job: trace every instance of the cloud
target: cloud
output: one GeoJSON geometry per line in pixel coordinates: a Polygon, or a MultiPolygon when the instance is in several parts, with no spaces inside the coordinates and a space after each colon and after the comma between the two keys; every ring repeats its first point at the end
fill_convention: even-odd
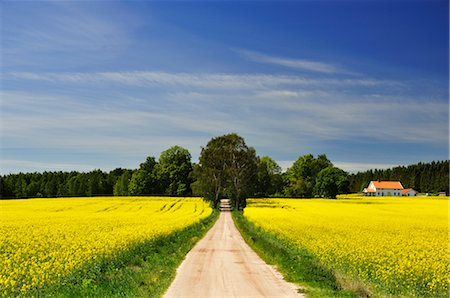
{"type": "Polygon", "coordinates": [[[37,4],[29,2],[25,5],[16,5],[9,3],[2,5],[3,11],[4,25],[2,29],[2,51],[4,67],[33,67],[38,66],[42,69],[59,66],[71,67],[90,66],[119,56],[132,41],[130,33],[136,26],[136,20],[129,17],[125,10],[119,16],[114,10],[114,6],[106,7],[97,3],[92,3],[88,5],[79,5],[70,2],[57,1],[37,4]],[[94,13],[95,8],[100,9],[103,13],[94,13]]]}
{"type": "MultiPolygon", "coordinates": [[[[448,142],[448,131],[446,126],[448,106],[446,102],[430,101],[425,105],[419,100],[390,96],[383,98],[361,100],[360,95],[324,91],[320,89],[305,90],[289,89],[278,89],[277,85],[261,87],[257,86],[244,92],[235,89],[226,93],[204,87],[194,92],[191,83],[179,88],[170,88],[156,95],[146,88],[123,95],[118,90],[107,85],[95,91],[108,100],[99,100],[96,93],[92,98],[82,93],[62,95],[33,92],[2,92],[3,123],[14,124],[2,126],[2,134],[9,142],[25,146],[30,143],[43,146],[49,144],[58,147],[88,148],[99,151],[113,148],[138,154],[145,147],[156,147],[150,143],[164,136],[171,136],[176,139],[185,136],[195,136],[207,141],[208,137],[232,131],[239,132],[248,136],[256,146],[284,152],[297,153],[302,139],[308,144],[324,140],[338,140],[385,141],[442,144],[448,142]]],[[[204,143],[197,143],[196,150],[204,143]]],[[[86,83],[83,76],[82,83],[86,83]]]]}
{"type": "Polygon", "coordinates": [[[68,123],[79,130],[90,129],[141,132],[151,127],[150,131],[172,134],[182,127],[182,132],[212,134],[221,131],[223,127],[259,135],[264,134],[271,139],[278,133],[306,137],[312,140],[349,140],[360,139],[401,142],[432,143],[445,143],[448,139],[447,119],[448,115],[448,102],[429,99],[424,106],[422,99],[389,94],[389,87],[397,82],[371,80],[305,79],[297,76],[217,74],[198,74],[155,72],[103,72],[99,73],[13,73],[8,76],[16,79],[44,81],[52,85],[71,84],[68,90],[76,90],[64,96],[59,95],[19,92],[4,92],[3,108],[7,112],[4,116],[14,122],[23,115],[28,115],[15,125],[5,129],[13,135],[24,126],[23,133],[34,124],[36,128],[59,130],[62,134],[68,123]],[[360,87],[370,93],[369,86],[380,89],[375,91],[376,97],[354,90],[360,87]],[[121,91],[121,86],[137,85],[143,88],[121,91]],[[89,92],[90,85],[96,94],[85,97],[89,92]],[[75,91],[83,85],[83,93],[75,91]]]}
{"type": "MultiPolygon", "coordinates": [[[[408,94],[410,86],[399,82],[383,81],[366,78],[355,80],[332,78],[307,78],[296,76],[258,74],[186,73],[154,72],[140,72],[46,73],[21,72],[4,74],[6,86],[25,86],[22,91],[5,90],[1,93],[2,133],[4,160],[30,160],[29,156],[21,154],[20,148],[49,149],[63,152],[67,154],[80,153],[94,165],[114,165],[109,168],[137,165],[149,155],[158,157],[161,151],[178,144],[190,150],[194,160],[211,137],[236,131],[262,155],[268,155],[280,160],[288,160],[305,153],[332,153],[336,148],[327,148],[328,144],[340,143],[335,146],[347,152],[357,143],[367,156],[368,151],[382,162],[388,157],[382,156],[394,144],[406,144],[416,152],[419,145],[438,147],[448,146],[448,102],[439,98],[432,99],[408,94]],[[398,88],[405,94],[399,95],[398,88]]],[[[391,152],[385,163],[403,159],[404,154],[391,152]]],[[[364,169],[363,165],[343,165],[346,170],[364,169]]],[[[64,159],[50,163],[65,163],[64,159]]],[[[342,160],[348,158],[337,155],[342,160]]]]}
{"type": "Polygon", "coordinates": [[[371,87],[380,86],[401,86],[400,82],[372,79],[316,79],[299,76],[289,75],[257,74],[238,74],[216,73],[178,73],[143,71],[136,71],[132,72],[104,72],[82,73],[43,73],[21,72],[13,72],[2,75],[7,79],[16,79],[36,81],[56,82],[77,84],[120,83],[118,84],[147,87],[158,86],[173,86],[203,88],[224,90],[222,89],[253,89],[268,88],[286,86],[301,86],[305,87],[312,86],[332,86],[336,87],[349,86],[371,87]]]}
{"type": "Polygon", "coordinates": [[[332,64],[321,62],[303,59],[294,59],[272,56],[252,51],[240,49],[236,49],[235,51],[242,57],[248,60],[256,62],[275,65],[298,70],[303,70],[328,74],[339,73],[345,72],[345,70],[338,67],[332,64]]]}

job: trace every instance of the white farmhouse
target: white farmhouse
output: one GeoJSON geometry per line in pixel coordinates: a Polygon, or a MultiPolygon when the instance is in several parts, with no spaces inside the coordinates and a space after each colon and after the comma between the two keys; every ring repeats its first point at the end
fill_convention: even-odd
{"type": "Polygon", "coordinates": [[[408,189],[403,189],[402,191],[402,195],[405,196],[415,196],[417,195],[417,191],[415,191],[415,190],[411,188],[406,188],[408,189]]]}
{"type": "Polygon", "coordinates": [[[401,183],[402,182],[396,181],[371,181],[368,186],[368,187],[363,190],[364,195],[369,196],[402,196],[402,191],[404,188],[401,183]]]}

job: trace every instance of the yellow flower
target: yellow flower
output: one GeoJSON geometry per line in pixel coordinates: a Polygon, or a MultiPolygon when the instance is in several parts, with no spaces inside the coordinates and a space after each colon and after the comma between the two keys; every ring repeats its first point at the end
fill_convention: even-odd
{"type": "Polygon", "coordinates": [[[249,199],[244,214],[246,218],[272,233],[312,252],[330,267],[338,268],[350,275],[370,283],[382,292],[411,296],[444,296],[448,293],[450,280],[448,219],[448,200],[424,198],[400,198],[396,197],[366,198],[354,196],[350,199],[330,200],[315,199],[311,200],[273,199],[249,199]]]}
{"type": "Polygon", "coordinates": [[[167,234],[192,224],[210,215],[211,209],[201,198],[150,198],[128,197],[114,198],[100,198],[41,199],[0,201],[0,265],[0,285],[4,296],[26,295],[29,291],[38,288],[44,284],[56,283],[84,264],[100,257],[113,255],[134,244],[167,234]]]}

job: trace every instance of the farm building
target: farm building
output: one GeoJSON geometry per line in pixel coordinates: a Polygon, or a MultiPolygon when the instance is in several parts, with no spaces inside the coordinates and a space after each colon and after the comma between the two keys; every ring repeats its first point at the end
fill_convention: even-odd
{"type": "Polygon", "coordinates": [[[405,196],[415,196],[417,195],[417,191],[415,191],[415,190],[411,188],[406,188],[408,189],[403,189],[402,191],[402,195],[405,196]]]}
{"type": "Polygon", "coordinates": [[[402,196],[402,192],[404,189],[400,181],[371,181],[368,186],[368,187],[363,190],[364,195],[369,196],[402,196]]]}

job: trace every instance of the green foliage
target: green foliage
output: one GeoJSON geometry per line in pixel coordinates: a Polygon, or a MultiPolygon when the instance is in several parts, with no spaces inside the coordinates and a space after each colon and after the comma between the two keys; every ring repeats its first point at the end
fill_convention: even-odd
{"type": "MultiPolygon", "coordinates": [[[[229,134],[211,139],[201,153],[199,164],[192,166],[190,151],[179,146],[172,147],[162,152],[158,161],[153,157],[149,157],[140,165],[138,170],[132,170],[117,168],[108,173],[98,170],[83,173],[77,172],[52,172],[11,174],[0,176],[0,198],[50,197],[65,196],[126,195],[131,194],[188,195],[195,193],[217,203],[221,196],[227,196],[240,206],[245,206],[245,196],[270,196],[309,197],[318,194],[315,190],[317,176],[320,171],[333,165],[325,155],[318,155],[315,159],[312,154],[301,155],[284,174],[274,160],[267,156],[258,158],[254,149],[246,145],[244,139],[236,134],[229,134]],[[121,177],[127,172],[127,177],[121,177]]],[[[449,194],[449,160],[405,166],[383,170],[371,170],[355,174],[349,176],[350,192],[360,192],[372,180],[400,180],[405,188],[413,188],[419,192],[434,194],[442,191],[449,194]]]]}
{"type": "Polygon", "coordinates": [[[179,146],[174,146],[162,152],[159,159],[159,165],[157,168],[157,176],[164,193],[170,195],[176,195],[191,194],[190,185],[192,182],[190,178],[190,174],[192,170],[191,156],[188,150],[179,146]]]}
{"type": "Polygon", "coordinates": [[[216,187],[214,177],[214,170],[211,168],[203,166],[197,164],[193,166],[193,170],[191,173],[192,180],[195,181],[191,184],[191,188],[194,195],[201,196],[210,201],[214,201],[216,193],[216,187]]]}
{"type": "Polygon", "coordinates": [[[206,147],[202,149],[199,159],[199,164],[194,168],[193,177],[196,181],[192,186],[196,195],[200,195],[214,202],[214,207],[217,207],[220,197],[225,196],[230,197],[238,208],[245,206],[245,197],[254,193],[256,181],[257,158],[255,149],[246,145],[244,139],[237,134],[233,133],[214,138],[209,141],[206,147]]]}
{"type": "Polygon", "coordinates": [[[131,195],[136,195],[145,194],[147,193],[146,184],[146,179],[148,174],[146,171],[142,170],[137,170],[133,172],[131,179],[128,186],[128,193],[131,195]]]}
{"type": "Polygon", "coordinates": [[[282,192],[283,188],[283,181],[281,168],[273,159],[268,156],[264,156],[258,159],[256,176],[257,182],[255,193],[256,196],[263,196],[265,197],[277,194],[282,192]]]}
{"type": "Polygon", "coordinates": [[[87,196],[92,196],[98,194],[105,194],[106,192],[106,186],[104,182],[106,179],[106,175],[100,170],[94,170],[96,171],[92,171],[90,176],[88,177],[87,182],[88,186],[87,193],[86,191],[87,196]]]}
{"type": "MultiPolygon", "coordinates": [[[[73,176],[68,180],[67,185],[68,191],[68,195],[73,196],[87,196],[87,179],[85,175],[81,174],[76,174],[78,175],[73,176]]],[[[31,192],[26,196],[32,196],[31,192]]]]}
{"type": "Polygon", "coordinates": [[[309,197],[313,195],[314,187],[316,183],[316,178],[318,174],[321,170],[334,165],[327,159],[326,154],[318,155],[316,159],[312,154],[307,154],[299,157],[294,163],[291,168],[288,169],[285,176],[286,183],[287,185],[284,190],[285,195],[290,196],[296,196],[309,197]]]}
{"type": "Polygon", "coordinates": [[[349,187],[348,174],[341,169],[334,167],[327,167],[319,172],[317,176],[314,191],[315,195],[330,198],[335,199],[337,194],[348,193],[349,187]]]}
{"type": "Polygon", "coordinates": [[[148,173],[152,173],[157,163],[154,157],[149,156],[149,157],[146,158],[146,161],[140,164],[140,168],[139,169],[148,173]]]}
{"type": "Polygon", "coordinates": [[[158,166],[156,161],[154,157],[147,157],[146,161],[140,164],[139,169],[134,171],[131,177],[128,187],[128,193],[131,195],[154,194],[159,190],[158,185],[157,179],[155,177],[155,172],[158,166]]]}
{"type": "Polygon", "coordinates": [[[435,194],[442,191],[449,195],[449,176],[450,160],[444,160],[442,161],[433,161],[430,163],[422,163],[406,166],[401,166],[383,170],[379,169],[371,170],[350,175],[349,178],[351,192],[360,192],[368,185],[370,181],[377,180],[389,180],[400,181],[405,188],[412,188],[419,192],[435,194]]]}
{"type": "Polygon", "coordinates": [[[187,195],[191,193],[190,187],[191,182],[190,178],[190,174],[192,170],[191,156],[188,150],[178,146],[174,146],[162,152],[157,163],[154,157],[148,157],[145,162],[141,164],[139,170],[134,171],[128,187],[129,194],[133,195],[148,194],[184,195],[187,195]]]}
{"type": "Polygon", "coordinates": [[[129,171],[125,171],[117,180],[117,181],[114,186],[113,193],[116,196],[125,196],[129,195],[129,190],[128,192],[129,184],[131,179],[131,175],[129,171]]]}

